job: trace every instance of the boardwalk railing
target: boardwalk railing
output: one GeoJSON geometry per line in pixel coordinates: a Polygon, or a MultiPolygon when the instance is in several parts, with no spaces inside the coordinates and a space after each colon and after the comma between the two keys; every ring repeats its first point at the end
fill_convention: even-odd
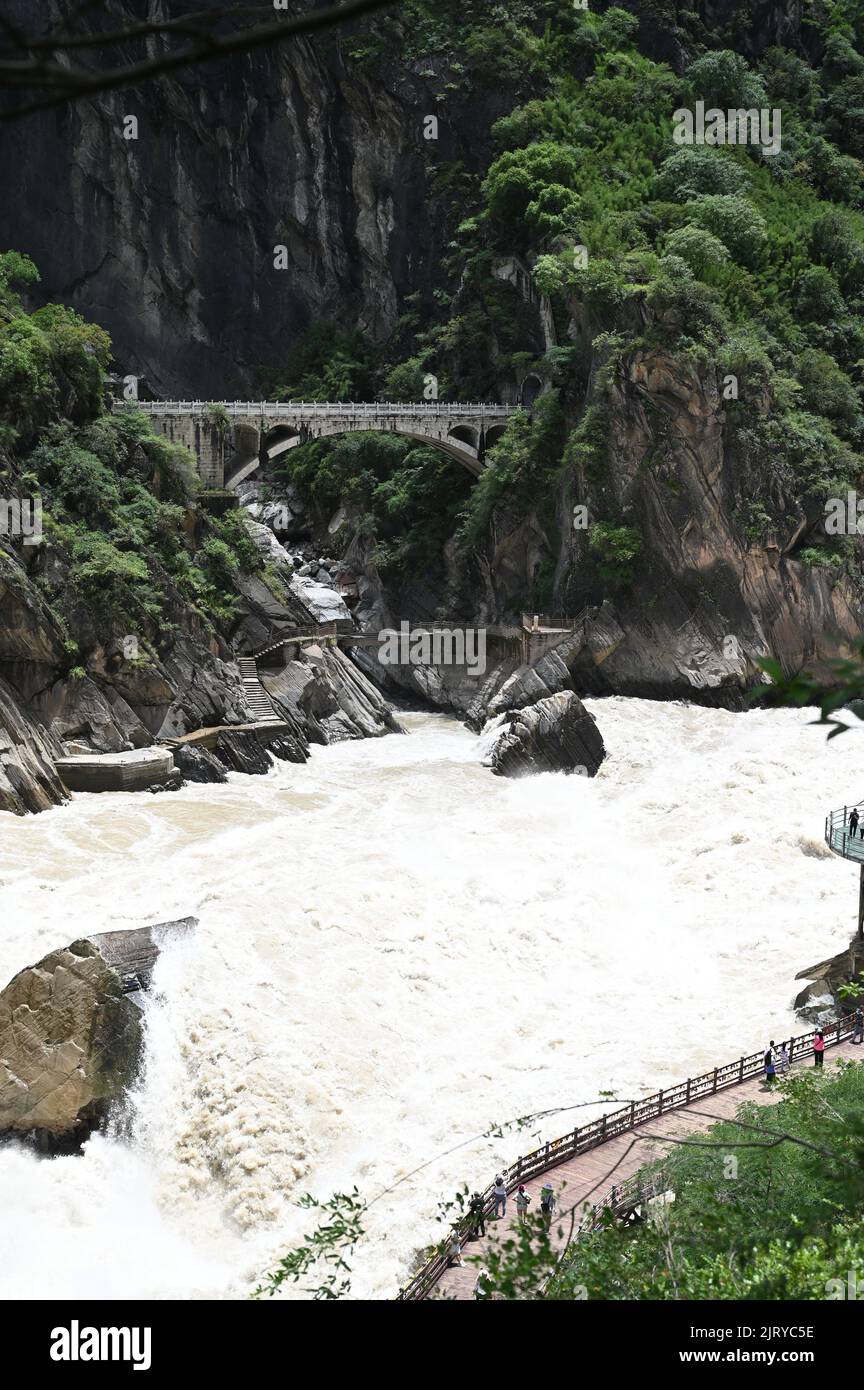
{"type": "Polygon", "coordinates": [[[115,409],[137,409],[151,415],[182,414],[206,414],[215,409],[230,416],[265,415],[269,417],[282,415],[294,418],[314,418],[322,416],[348,418],[389,415],[399,416],[423,414],[458,417],[471,416],[506,418],[513,413],[514,407],[491,403],[424,402],[413,403],[373,402],[352,403],[348,402],[253,402],[151,401],[115,401],[115,409]]]}
{"type": "MultiPolygon", "coordinates": [[[[508,1193],[519,1185],[561,1164],[649,1121],[761,1074],[763,1070],[765,1049],[755,1052],[622,1107],[541,1146],[502,1171],[508,1193]]],[[[398,1301],[424,1299],[450,1265],[448,1249],[454,1234],[452,1230],[407,1286],[399,1290],[398,1301]]],[[[854,1015],[850,1013],[822,1029],[828,1047],[836,1045],[852,1035],[854,1015]]],[[[813,1041],[816,1029],[787,1040],[790,1062],[813,1054],[813,1041]]],[[[618,1209],[619,1199],[626,1191],[623,1183],[598,1204],[618,1209]]],[[[454,1228],[461,1241],[466,1239],[472,1228],[471,1218],[466,1214],[454,1228]]],[[[483,1192],[485,1211],[491,1213],[494,1207],[493,1184],[483,1192]]]]}

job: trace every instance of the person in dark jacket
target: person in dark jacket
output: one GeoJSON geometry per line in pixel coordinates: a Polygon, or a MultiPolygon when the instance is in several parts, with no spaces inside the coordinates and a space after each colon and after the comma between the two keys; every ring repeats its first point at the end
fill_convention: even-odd
{"type": "Polygon", "coordinates": [[[859,815],[857,808],[853,808],[849,818],[849,832],[853,839],[859,824],[859,815]]]}
{"type": "Polygon", "coordinates": [[[472,1230],[475,1238],[481,1236],[485,1237],[485,1227],[484,1204],[483,1198],[476,1190],[472,1195],[469,1205],[469,1212],[472,1218],[473,1226],[472,1230]]]}

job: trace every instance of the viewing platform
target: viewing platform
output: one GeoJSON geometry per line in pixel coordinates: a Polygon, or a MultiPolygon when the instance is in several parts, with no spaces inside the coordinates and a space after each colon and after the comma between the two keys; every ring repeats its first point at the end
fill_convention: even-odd
{"type": "Polygon", "coordinates": [[[858,864],[860,868],[858,920],[858,937],[864,936],[864,838],[861,834],[861,830],[864,825],[864,802],[853,806],[848,806],[829,813],[826,817],[824,835],[826,843],[833,853],[858,864]],[[857,812],[859,820],[854,826],[849,825],[853,812],[857,812]]]}
{"type": "Polygon", "coordinates": [[[856,806],[849,806],[829,813],[825,821],[825,842],[834,853],[860,864],[864,864],[864,824],[864,803],[860,803],[856,806]],[[849,827],[849,818],[854,810],[858,810],[860,823],[855,832],[851,833],[849,827]]]}

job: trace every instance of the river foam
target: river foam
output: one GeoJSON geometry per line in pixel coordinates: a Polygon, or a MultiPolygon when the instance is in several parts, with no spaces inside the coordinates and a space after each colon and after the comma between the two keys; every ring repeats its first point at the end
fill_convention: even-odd
{"type": "Polygon", "coordinates": [[[433,1163],[373,1205],[355,1264],[354,1294],[389,1298],[405,1279],[416,1250],[436,1235],[436,1205],[463,1181],[486,1183],[499,1163],[595,1114],[600,1091],[630,1099],[796,1030],[790,1004],[796,970],[840,948],[856,920],[856,873],[821,845],[824,812],[862,795],[854,773],[855,733],[828,744],[808,713],[723,711],[616,698],[590,702],[610,754],[597,779],[545,775],[511,783],[481,767],[478,739],[443,715],[408,715],[411,735],[314,749],[308,765],[279,764],[265,779],[232,775],[226,787],[189,787],[173,795],[76,796],[73,805],[30,818],[0,817],[0,982],[78,935],[187,915],[201,919],[197,932],[162,955],[150,1004],[146,1070],[129,1107],[130,1139],[94,1136],[83,1156],[41,1160],[15,1147],[0,1149],[0,1297],[244,1297],[285,1246],[313,1224],[295,1199],[357,1188],[370,1199],[417,1167],[497,1122],[531,1111],[582,1105],[503,1139],[475,1140],[433,1163]]]}

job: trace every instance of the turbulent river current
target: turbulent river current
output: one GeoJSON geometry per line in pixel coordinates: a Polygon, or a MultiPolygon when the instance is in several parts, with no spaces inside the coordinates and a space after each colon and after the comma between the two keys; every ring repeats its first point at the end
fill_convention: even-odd
{"type": "Polygon", "coordinates": [[[189,915],[200,919],[195,935],[163,952],[147,1009],[146,1063],[120,1135],[95,1135],[81,1156],[42,1159],[15,1145],[0,1149],[0,1296],[7,1298],[244,1298],[274,1261],[315,1222],[296,1200],[356,1188],[373,1203],[354,1260],[354,1296],[388,1298],[406,1281],[416,1251],[440,1234],[436,1209],[464,1181],[486,1185],[498,1165],[601,1112],[599,1092],[629,1099],[800,1030],[790,1009],[796,971],[841,948],[855,922],[856,869],[829,855],[821,840],[824,812],[862,795],[856,733],[828,743],[809,713],[725,711],[614,698],[586,702],[600,723],[609,756],[596,779],[550,775],[505,782],[482,767],[480,741],[444,715],[403,715],[409,734],[315,749],[307,766],[279,764],[263,779],[232,774],[227,786],[190,786],[175,794],[78,795],[70,806],[25,819],[0,814],[0,987],[19,969],[81,935],[189,915]],[[558,1107],[573,1107],[498,1140],[475,1137],[496,1122],[558,1107]]]}

